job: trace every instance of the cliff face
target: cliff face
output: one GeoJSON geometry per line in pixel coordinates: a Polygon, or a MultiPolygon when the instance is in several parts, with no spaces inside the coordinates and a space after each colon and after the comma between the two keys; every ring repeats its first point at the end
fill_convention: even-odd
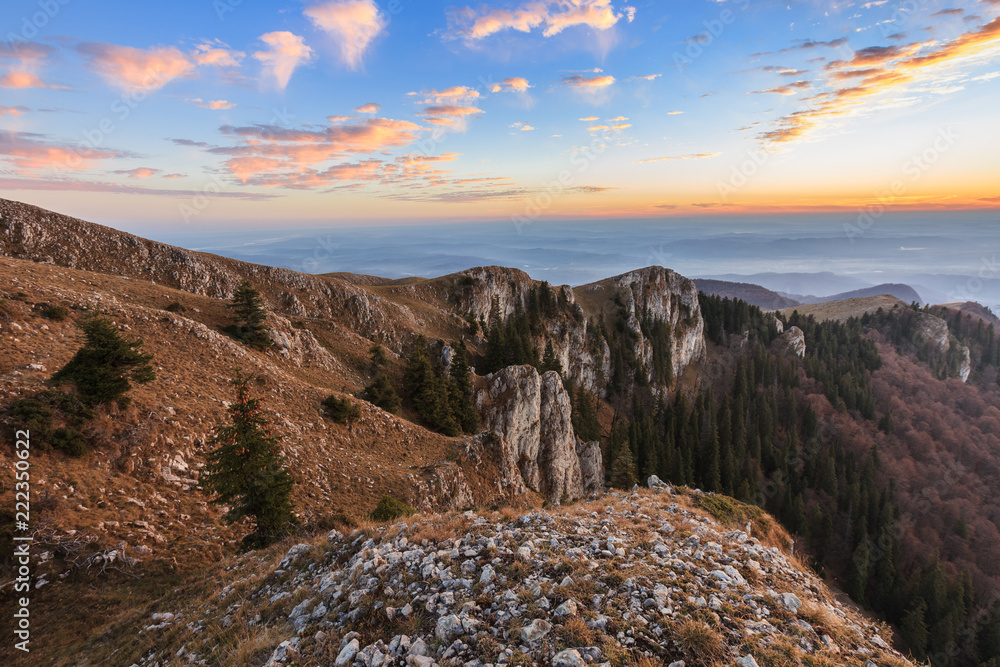
{"type": "Polygon", "coordinates": [[[532,366],[512,366],[477,380],[476,403],[482,417],[484,429],[493,435],[491,446],[498,448],[503,486],[515,493],[523,493],[528,489],[538,492],[551,501],[558,501],[563,498],[574,500],[603,489],[604,473],[598,443],[579,444],[573,430],[569,397],[558,374],[551,371],[541,375],[532,366]],[[581,466],[581,458],[587,462],[581,466]]]}
{"type": "Polygon", "coordinates": [[[919,317],[917,329],[917,339],[932,343],[942,355],[946,353],[955,345],[960,357],[958,375],[962,382],[966,382],[971,374],[971,356],[968,347],[959,343],[950,333],[947,322],[939,317],[922,312],[919,317]]]}

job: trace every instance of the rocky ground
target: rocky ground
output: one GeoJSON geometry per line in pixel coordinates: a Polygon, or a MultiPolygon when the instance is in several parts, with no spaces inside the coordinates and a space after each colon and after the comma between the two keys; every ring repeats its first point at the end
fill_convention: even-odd
{"type": "Polygon", "coordinates": [[[909,665],[887,644],[888,632],[836,601],[824,584],[779,548],[788,537],[765,515],[721,497],[667,487],[653,478],[653,487],[547,511],[429,515],[343,534],[335,530],[320,540],[227,560],[210,599],[186,599],[179,593],[133,615],[134,642],[109,643],[108,661],[136,666],[262,664],[270,667],[318,665],[339,667],[541,665],[559,666],[654,664],[675,665],[909,665]],[[234,628],[249,628],[236,642],[234,628]]]}

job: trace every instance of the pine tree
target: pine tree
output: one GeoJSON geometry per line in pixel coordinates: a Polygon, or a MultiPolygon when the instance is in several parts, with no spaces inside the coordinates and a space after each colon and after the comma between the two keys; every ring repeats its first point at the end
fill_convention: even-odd
{"type": "Polygon", "coordinates": [[[369,352],[372,366],[376,369],[380,369],[386,367],[390,364],[390,359],[384,348],[379,343],[375,343],[369,348],[369,352]]]}
{"type": "Polygon", "coordinates": [[[229,407],[230,423],[217,426],[211,442],[217,447],[208,454],[206,471],[200,483],[203,489],[213,494],[212,503],[226,505],[230,508],[223,517],[230,524],[246,519],[253,521],[256,529],[241,540],[244,549],[257,549],[272,543],[288,533],[297,523],[292,510],[291,495],[293,480],[285,465],[278,438],[271,434],[270,423],[261,411],[260,400],[250,396],[250,384],[253,377],[238,370],[232,383],[235,388],[235,400],[229,407]]]}
{"type": "Polygon", "coordinates": [[[449,371],[450,379],[450,393],[451,411],[464,433],[474,433],[479,425],[479,416],[475,406],[472,386],[470,376],[471,372],[468,360],[468,351],[462,340],[451,344],[454,353],[449,371]]]}
{"type": "Polygon", "coordinates": [[[927,653],[928,632],[925,620],[926,605],[922,599],[909,609],[903,619],[901,626],[901,634],[914,658],[921,662],[926,661],[927,653]]]}
{"type": "Polygon", "coordinates": [[[146,384],[155,379],[155,371],[149,363],[154,355],[141,353],[142,340],[126,341],[110,320],[98,317],[91,317],[78,324],[85,336],[85,344],[66,365],[51,377],[54,383],[70,382],[74,384],[85,402],[94,405],[116,402],[123,409],[132,400],[125,395],[131,388],[131,383],[146,384]]]}
{"type": "Polygon", "coordinates": [[[620,447],[611,470],[611,486],[620,489],[631,489],[637,482],[635,462],[629,447],[626,445],[620,447]]]}
{"type": "Polygon", "coordinates": [[[237,288],[231,301],[227,306],[233,311],[235,322],[224,330],[231,336],[249,346],[261,349],[268,349],[272,344],[269,330],[266,325],[267,312],[259,291],[247,280],[243,280],[237,288]]]}
{"type": "Polygon", "coordinates": [[[427,341],[423,336],[419,336],[414,345],[404,376],[406,388],[414,408],[418,414],[431,428],[449,436],[457,436],[461,432],[459,426],[452,413],[448,382],[434,368],[427,351],[427,341]]]}
{"type": "Polygon", "coordinates": [[[541,372],[554,371],[561,375],[563,371],[561,363],[555,353],[551,340],[547,340],[541,367],[541,372]]]}
{"type": "Polygon", "coordinates": [[[390,413],[395,413],[399,408],[401,403],[398,395],[387,373],[383,370],[379,370],[376,374],[371,384],[368,385],[361,394],[361,398],[390,413]]]}
{"type": "Polygon", "coordinates": [[[572,411],[571,419],[576,436],[586,442],[596,441],[600,439],[600,425],[594,403],[594,398],[580,386],[574,390],[570,388],[572,411]]]}

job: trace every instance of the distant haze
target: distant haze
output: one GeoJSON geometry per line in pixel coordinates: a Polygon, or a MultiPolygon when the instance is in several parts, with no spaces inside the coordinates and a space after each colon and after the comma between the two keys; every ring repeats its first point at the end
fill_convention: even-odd
{"type": "Polygon", "coordinates": [[[990,213],[965,213],[889,215],[863,231],[851,216],[838,215],[757,219],[673,219],[666,221],[541,222],[516,228],[512,223],[390,227],[213,234],[157,234],[159,240],[230,257],[312,273],[343,271],[397,278],[412,276],[434,277],[476,266],[493,264],[520,268],[536,279],[556,284],[580,285],[648,265],[663,265],[687,276],[756,283],[780,292],[821,297],[886,283],[904,283],[914,288],[926,302],[975,300],[997,310],[1000,298],[1000,228],[990,213]]]}

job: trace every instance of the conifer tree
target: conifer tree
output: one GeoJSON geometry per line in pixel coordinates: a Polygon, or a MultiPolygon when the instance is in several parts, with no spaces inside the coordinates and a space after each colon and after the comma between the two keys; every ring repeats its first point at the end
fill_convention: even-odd
{"type": "Polygon", "coordinates": [[[414,408],[418,414],[431,428],[449,436],[457,436],[461,432],[459,426],[452,413],[448,382],[435,369],[428,354],[426,338],[419,336],[414,345],[404,376],[407,391],[414,408]]]}
{"type": "Polygon", "coordinates": [[[594,403],[594,398],[581,386],[577,386],[575,390],[571,387],[569,393],[571,398],[572,410],[571,418],[575,434],[582,440],[586,442],[596,441],[600,439],[600,425],[594,403]]]}
{"type": "Polygon", "coordinates": [[[235,400],[228,408],[230,422],[216,427],[211,443],[217,447],[208,454],[206,471],[200,482],[202,488],[214,495],[211,503],[227,505],[229,509],[223,518],[230,524],[245,519],[251,520],[256,528],[242,540],[243,548],[249,550],[263,547],[276,541],[293,529],[297,522],[292,510],[291,495],[293,480],[285,465],[277,437],[272,434],[270,423],[262,412],[260,399],[251,397],[250,386],[253,376],[244,374],[238,369],[232,383],[236,392],[235,400]]]}
{"type": "Polygon", "coordinates": [[[268,349],[272,344],[269,330],[266,325],[267,312],[259,291],[247,280],[243,280],[235,291],[232,299],[227,307],[233,311],[235,322],[226,328],[226,332],[236,339],[249,346],[261,349],[268,349]]]}
{"type": "Polygon", "coordinates": [[[74,384],[85,402],[94,405],[116,402],[123,409],[132,400],[125,395],[131,388],[131,383],[146,384],[155,379],[155,371],[149,363],[154,355],[141,353],[142,340],[129,341],[123,338],[110,320],[94,316],[86,319],[78,325],[85,335],[85,344],[64,367],[54,374],[52,381],[56,383],[69,382],[74,384]]]}
{"type": "Polygon", "coordinates": [[[383,369],[377,371],[372,383],[367,386],[360,396],[374,405],[390,413],[394,413],[399,409],[401,401],[388,375],[383,369]]]}
{"type": "Polygon", "coordinates": [[[561,363],[555,353],[551,340],[547,340],[543,358],[541,372],[554,371],[561,375],[563,371],[561,363]]]}
{"type": "Polygon", "coordinates": [[[631,489],[637,482],[635,461],[627,444],[618,448],[618,452],[611,469],[611,478],[610,482],[611,486],[620,489],[631,489]]]}
{"type": "Polygon", "coordinates": [[[474,433],[479,425],[479,416],[475,406],[472,386],[470,377],[471,371],[468,359],[468,352],[464,342],[460,341],[451,343],[454,353],[449,371],[451,411],[464,433],[474,433]]]}

